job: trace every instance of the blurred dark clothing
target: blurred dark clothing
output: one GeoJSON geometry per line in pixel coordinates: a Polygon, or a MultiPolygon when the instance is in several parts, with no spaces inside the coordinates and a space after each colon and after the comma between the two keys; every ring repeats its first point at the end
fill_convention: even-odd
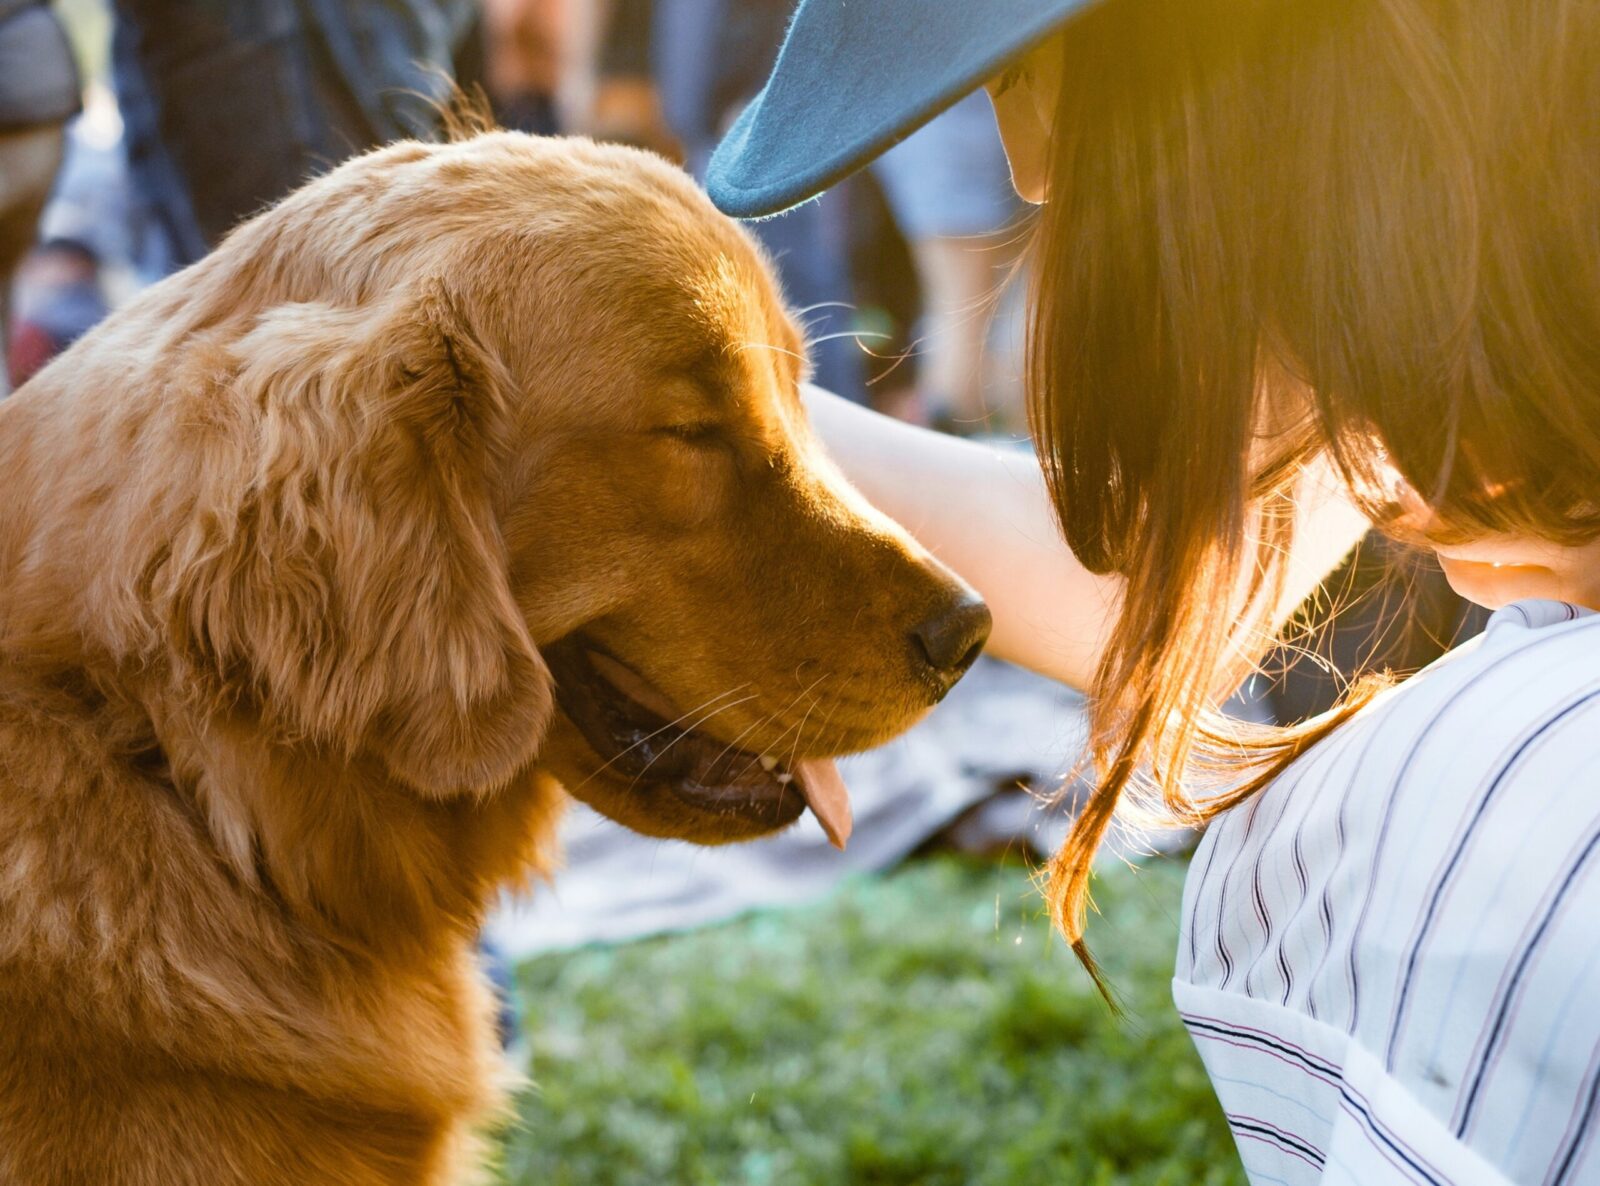
{"type": "Polygon", "coordinates": [[[792,7],[791,0],[674,0],[658,5],[652,0],[615,0],[599,60],[600,74],[611,77],[651,77],[660,90],[664,112],[678,134],[698,141],[716,140],[738,109],[762,87],[773,63],[792,7]]]}
{"type": "Polygon", "coordinates": [[[653,73],[651,54],[654,0],[614,0],[598,56],[598,72],[604,77],[650,78],[653,73]]]}
{"type": "Polygon", "coordinates": [[[546,93],[529,91],[508,96],[491,95],[491,104],[496,123],[506,129],[538,135],[556,135],[561,131],[557,108],[553,97],[546,93]]]}
{"type": "Polygon", "coordinates": [[[736,113],[764,86],[774,64],[794,6],[789,0],[731,0],[722,11],[719,38],[719,60],[724,64],[715,81],[710,105],[720,121],[715,133],[719,138],[736,113]]]}
{"type": "Polygon", "coordinates": [[[80,109],[80,81],[69,42],[58,18],[37,0],[0,0],[0,132],[62,123],[80,109]]]}
{"type": "Polygon", "coordinates": [[[231,226],[350,156],[395,139],[434,134],[438,109],[451,90],[457,53],[475,36],[476,5],[470,0],[117,0],[112,70],[124,118],[130,171],[174,244],[177,265],[199,259],[231,226]]]}

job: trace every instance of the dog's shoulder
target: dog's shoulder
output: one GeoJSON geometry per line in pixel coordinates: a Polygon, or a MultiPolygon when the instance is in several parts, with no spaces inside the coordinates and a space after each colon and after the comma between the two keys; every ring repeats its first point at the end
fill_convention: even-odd
{"type": "Polygon", "coordinates": [[[176,797],[164,792],[161,750],[147,724],[66,677],[24,677],[9,669],[0,675],[0,964],[43,969],[115,962],[128,955],[128,947],[160,929],[159,912],[173,907],[170,890],[199,863],[181,839],[194,828],[176,797]]]}

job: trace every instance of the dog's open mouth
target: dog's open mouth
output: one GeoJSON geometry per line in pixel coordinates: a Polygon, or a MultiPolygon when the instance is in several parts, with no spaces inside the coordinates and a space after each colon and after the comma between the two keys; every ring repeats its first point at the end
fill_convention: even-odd
{"type": "Polygon", "coordinates": [[[695,725],[714,714],[719,701],[711,700],[697,712],[683,712],[637,672],[574,635],[544,650],[555,680],[557,704],[613,775],[663,785],[693,805],[720,815],[781,817],[785,803],[796,795],[811,809],[831,842],[842,850],[853,826],[848,791],[832,759],[786,760],[777,755],[744,750],[701,731],[695,725]]]}

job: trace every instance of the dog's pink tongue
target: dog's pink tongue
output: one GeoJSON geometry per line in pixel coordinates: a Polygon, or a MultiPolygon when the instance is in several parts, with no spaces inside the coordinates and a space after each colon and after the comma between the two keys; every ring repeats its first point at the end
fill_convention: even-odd
{"type": "Polygon", "coordinates": [[[830,759],[804,759],[795,766],[794,771],[809,805],[832,844],[840,850],[844,850],[852,829],[853,815],[847,787],[834,761],[830,759]]]}

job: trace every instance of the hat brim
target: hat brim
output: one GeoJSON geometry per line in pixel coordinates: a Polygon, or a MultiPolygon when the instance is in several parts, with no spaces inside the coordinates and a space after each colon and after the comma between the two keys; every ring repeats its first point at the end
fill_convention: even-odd
{"type": "Polygon", "coordinates": [[[706,189],[716,206],[734,217],[753,218],[776,214],[814,196],[856,171],[1004,68],[1005,64],[1096,0],[802,0],[791,22],[770,78],[739,116],[713,154],[706,175],[706,189]]]}

